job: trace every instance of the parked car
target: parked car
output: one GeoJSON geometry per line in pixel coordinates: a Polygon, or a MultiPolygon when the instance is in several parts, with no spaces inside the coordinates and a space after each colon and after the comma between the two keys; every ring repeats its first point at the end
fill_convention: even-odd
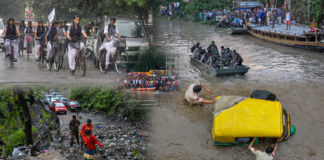
{"type": "Polygon", "coordinates": [[[56,102],[52,102],[49,107],[50,109],[51,110],[55,112],[57,114],[67,114],[67,109],[63,103],[59,101],[54,101],[56,102]]]}
{"type": "MultiPolygon", "coordinates": [[[[116,22],[115,24],[122,38],[125,38],[126,42],[126,51],[129,57],[134,56],[138,53],[139,53],[145,50],[149,49],[149,41],[148,41],[144,26],[140,19],[132,18],[116,18],[116,22]]],[[[105,38],[104,29],[109,23],[111,21],[107,18],[102,18],[102,19],[98,28],[97,36],[95,37],[94,48],[94,62],[97,67],[99,64],[99,55],[100,57],[99,49],[101,46],[105,38]]],[[[122,55],[124,54],[123,52],[122,55]]]]}
{"type": "Polygon", "coordinates": [[[3,52],[5,48],[4,47],[4,40],[2,35],[5,27],[3,21],[2,17],[1,19],[0,17],[0,50],[1,48],[3,52]]]}
{"type": "Polygon", "coordinates": [[[63,97],[59,100],[67,106],[68,104],[68,99],[64,97],[63,97]]]}
{"type": "Polygon", "coordinates": [[[52,97],[50,103],[58,101],[60,101],[60,99],[55,97],[52,97]]]}
{"type": "Polygon", "coordinates": [[[57,97],[55,96],[59,95],[59,93],[55,91],[54,92],[50,92],[50,96],[51,94],[53,97],[57,97]]]}
{"type": "Polygon", "coordinates": [[[67,108],[68,106],[68,108],[71,112],[74,111],[80,111],[81,110],[81,106],[78,102],[74,100],[70,100],[68,103],[67,108]]]}
{"type": "Polygon", "coordinates": [[[61,101],[61,98],[65,98],[61,95],[57,95],[54,97],[59,99],[59,101],[61,101]]]}
{"type": "Polygon", "coordinates": [[[52,96],[50,95],[45,95],[44,98],[44,102],[45,104],[49,104],[51,102],[52,96]]]}

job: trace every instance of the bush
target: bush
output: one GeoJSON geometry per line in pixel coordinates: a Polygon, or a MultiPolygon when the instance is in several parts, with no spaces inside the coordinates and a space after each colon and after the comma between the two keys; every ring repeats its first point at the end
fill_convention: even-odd
{"type": "Polygon", "coordinates": [[[127,117],[128,120],[133,121],[137,121],[144,120],[146,117],[146,111],[142,109],[139,109],[139,104],[134,102],[130,99],[128,94],[126,94],[121,91],[115,89],[93,88],[76,88],[78,89],[73,89],[71,93],[70,98],[78,101],[82,107],[83,108],[87,108],[96,110],[104,112],[108,114],[109,115],[119,115],[123,117],[127,117]]]}
{"type": "Polygon", "coordinates": [[[159,69],[165,67],[165,55],[161,54],[155,49],[150,49],[145,51],[139,55],[138,56],[137,62],[135,66],[136,71],[141,72],[146,72],[150,70],[151,69],[159,69]]]}

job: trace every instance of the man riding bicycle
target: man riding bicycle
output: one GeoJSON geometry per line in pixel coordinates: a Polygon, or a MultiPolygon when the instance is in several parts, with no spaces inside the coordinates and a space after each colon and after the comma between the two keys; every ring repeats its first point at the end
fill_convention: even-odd
{"type": "MultiPolygon", "coordinates": [[[[57,28],[56,28],[58,36],[62,39],[62,38],[66,37],[66,32],[65,27],[64,27],[62,22],[58,22],[57,28]]],[[[66,49],[66,45],[65,41],[61,41],[62,45],[61,43],[61,49],[63,53],[64,56],[65,54],[66,49]]]]}
{"type": "Polygon", "coordinates": [[[39,21],[38,24],[36,31],[34,32],[34,36],[36,40],[35,51],[36,49],[35,56],[36,60],[39,61],[40,53],[40,48],[42,44],[44,47],[44,42],[45,34],[47,33],[47,29],[46,28],[43,24],[43,21],[39,21]]]}
{"type": "MultiPolygon", "coordinates": [[[[34,34],[34,30],[32,26],[32,22],[30,21],[28,21],[28,25],[25,29],[23,33],[25,33],[26,37],[25,35],[26,42],[24,46],[26,49],[27,47],[27,42],[33,43],[32,42],[32,41],[34,34]]],[[[31,52],[31,48],[28,49],[30,50],[26,52],[30,52],[29,51],[31,52]]]]}
{"type": "Polygon", "coordinates": [[[78,51],[83,52],[85,51],[85,46],[83,42],[81,41],[82,36],[86,38],[88,41],[88,37],[85,32],[83,27],[81,27],[79,23],[80,19],[78,16],[75,16],[73,22],[74,23],[70,26],[69,27],[67,31],[67,37],[69,41],[68,50],[68,55],[69,65],[72,75],[74,74],[76,67],[76,60],[75,60],[78,53],[78,51]]]}
{"type": "Polygon", "coordinates": [[[18,58],[18,48],[17,37],[20,37],[20,33],[18,29],[14,23],[14,19],[12,18],[11,17],[8,21],[8,25],[6,27],[3,32],[3,36],[5,39],[6,56],[9,56],[11,52],[11,45],[13,45],[14,51],[13,50],[14,56],[14,61],[17,62],[18,58]]]}
{"type": "Polygon", "coordinates": [[[62,41],[61,40],[57,33],[56,26],[57,28],[57,23],[55,22],[53,22],[52,26],[48,32],[47,33],[45,37],[45,45],[47,45],[47,49],[48,53],[46,58],[48,62],[49,60],[52,56],[53,54],[52,52],[53,48],[52,50],[52,45],[51,43],[56,42],[62,41]],[[49,41],[50,43],[48,43],[49,41]]]}
{"type": "Polygon", "coordinates": [[[112,44],[114,43],[111,38],[117,35],[118,38],[121,39],[120,35],[116,26],[115,27],[116,18],[112,17],[111,19],[110,17],[110,24],[109,22],[108,26],[105,26],[104,31],[105,37],[104,41],[102,45],[99,49],[99,53],[100,52],[104,49],[106,50],[106,71],[108,70],[109,64],[110,55],[113,57],[116,51],[116,47],[112,44]]]}

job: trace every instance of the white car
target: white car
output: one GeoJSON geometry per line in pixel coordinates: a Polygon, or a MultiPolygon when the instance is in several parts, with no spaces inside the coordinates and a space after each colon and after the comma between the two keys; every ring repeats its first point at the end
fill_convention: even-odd
{"type": "Polygon", "coordinates": [[[58,98],[51,98],[51,103],[54,102],[60,102],[60,99],[58,98]]]}
{"type": "Polygon", "coordinates": [[[1,48],[3,52],[4,50],[4,43],[3,34],[2,36],[5,27],[3,21],[2,17],[1,19],[0,17],[0,50],[1,48]]]}

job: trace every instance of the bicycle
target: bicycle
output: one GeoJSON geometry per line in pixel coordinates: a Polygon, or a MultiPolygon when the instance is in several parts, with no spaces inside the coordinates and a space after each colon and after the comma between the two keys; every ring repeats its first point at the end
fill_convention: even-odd
{"type": "Polygon", "coordinates": [[[59,58],[58,56],[58,60],[59,66],[58,64],[59,69],[61,69],[63,65],[64,58],[66,50],[67,46],[66,48],[67,40],[66,42],[67,38],[65,37],[60,37],[61,41],[59,44],[60,48],[59,51],[60,49],[59,55],[58,53],[59,58]]]}
{"type": "Polygon", "coordinates": [[[38,60],[39,64],[39,68],[43,68],[44,66],[45,61],[46,57],[46,53],[44,49],[45,47],[46,49],[45,44],[42,43],[44,42],[38,42],[40,43],[39,54],[39,62],[38,60]]]}
{"type": "MultiPolygon", "coordinates": [[[[128,59],[128,55],[126,51],[126,40],[124,39],[120,40],[116,37],[112,37],[113,45],[115,48],[116,46],[116,51],[114,55],[110,60],[111,63],[110,64],[115,66],[116,72],[120,74],[124,74],[127,73],[128,59]]],[[[106,68],[106,52],[101,52],[99,56],[99,67],[101,72],[103,73],[107,73],[108,70],[106,68]]]]}
{"type": "Polygon", "coordinates": [[[84,53],[80,50],[81,46],[81,43],[79,42],[77,42],[77,45],[73,45],[73,47],[70,43],[69,46],[70,44],[72,48],[76,48],[77,50],[77,56],[75,57],[76,67],[75,65],[75,70],[73,71],[73,75],[77,67],[79,67],[81,72],[81,75],[84,76],[85,76],[86,70],[86,65],[84,53]]]}
{"type": "Polygon", "coordinates": [[[10,64],[10,68],[13,68],[14,66],[14,61],[15,63],[14,56],[14,47],[13,43],[15,42],[10,41],[10,54],[8,55],[9,57],[10,64]]]}
{"type": "Polygon", "coordinates": [[[25,39],[25,34],[23,33],[21,33],[19,41],[19,55],[23,56],[24,48],[24,39],[25,41],[24,37],[25,39]]]}
{"type": "Polygon", "coordinates": [[[30,34],[26,36],[26,42],[27,42],[26,46],[27,60],[29,60],[29,54],[32,53],[32,45],[33,35],[30,34]]]}

